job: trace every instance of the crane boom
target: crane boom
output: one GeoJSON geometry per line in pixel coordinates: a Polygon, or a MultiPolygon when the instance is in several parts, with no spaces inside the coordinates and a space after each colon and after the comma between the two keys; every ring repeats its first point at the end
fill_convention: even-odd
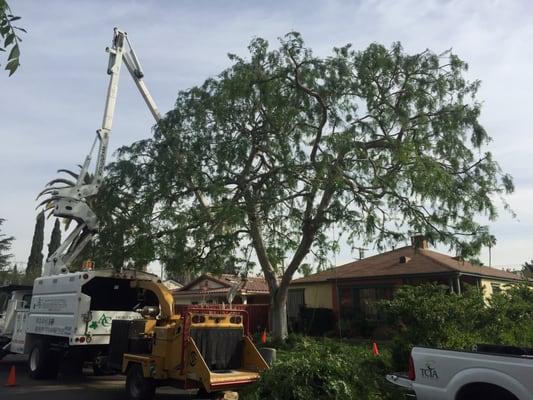
{"type": "Polygon", "coordinates": [[[68,170],[58,170],[76,178],[76,183],[59,178],[50,181],[45,188],[37,197],[47,195],[48,197],[37,206],[44,206],[45,210],[51,209],[54,216],[76,221],[77,225],[55,252],[49,256],[44,265],[43,276],[69,272],[68,267],[91,240],[98,231],[98,218],[88,204],[88,200],[97,194],[102,183],[108,148],[108,144],[113,122],[120,75],[122,64],[125,64],[144,100],[156,122],[162,118],[143,80],[144,75],[139,61],[125,32],[115,28],[113,35],[112,45],[105,50],[109,53],[109,62],[107,72],[110,76],[101,128],[97,130],[95,139],[78,174],[68,170]],[[88,172],[97,142],[98,147],[93,175],[88,172]]]}

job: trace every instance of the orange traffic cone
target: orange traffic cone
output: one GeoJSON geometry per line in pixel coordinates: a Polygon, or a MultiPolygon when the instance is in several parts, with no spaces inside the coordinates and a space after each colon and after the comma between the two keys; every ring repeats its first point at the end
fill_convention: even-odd
{"type": "Polygon", "coordinates": [[[11,366],[8,376],[7,382],[5,386],[16,386],[16,372],[14,364],[13,366],[11,366]]]}
{"type": "Polygon", "coordinates": [[[267,337],[266,328],[263,332],[262,336],[261,337],[261,342],[264,344],[266,344],[267,341],[267,337]]]}
{"type": "Polygon", "coordinates": [[[379,351],[378,346],[376,342],[373,342],[372,349],[373,355],[375,356],[379,356],[379,351]]]}

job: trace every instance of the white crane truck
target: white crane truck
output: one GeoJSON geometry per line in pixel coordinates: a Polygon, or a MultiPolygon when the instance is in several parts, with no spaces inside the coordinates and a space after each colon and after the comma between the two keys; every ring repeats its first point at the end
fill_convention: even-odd
{"type": "Polygon", "coordinates": [[[533,349],[494,345],[477,345],[472,352],[446,350],[423,347],[413,347],[409,361],[408,372],[404,374],[398,373],[387,375],[387,380],[405,389],[408,397],[415,398],[419,400],[533,400],[533,349]]]}
{"type": "Polygon", "coordinates": [[[29,354],[28,368],[32,378],[48,378],[57,376],[59,362],[70,361],[79,369],[84,361],[93,361],[97,371],[103,365],[101,361],[107,353],[112,319],[139,319],[143,317],[136,310],[145,306],[158,305],[153,293],[134,288],[130,283],[134,280],[159,281],[156,275],[130,270],[84,270],[70,273],[69,268],[80,253],[98,232],[98,219],[88,203],[98,192],[103,180],[104,170],[117,95],[121,66],[125,64],[156,122],[162,118],[143,81],[143,71],[125,32],[115,28],[111,47],[105,49],[109,54],[108,72],[110,76],[102,125],[97,131],[96,137],[78,174],[62,168],[59,172],[69,174],[74,180],[60,178],[52,180],[38,196],[48,196],[38,207],[43,206],[56,217],[77,221],[77,225],[59,247],[45,262],[42,276],[34,280],[33,290],[13,290],[6,311],[0,320],[0,357],[10,353],[29,354]],[[93,174],[88,173],[97,142],[96,161],[93,174]]]}

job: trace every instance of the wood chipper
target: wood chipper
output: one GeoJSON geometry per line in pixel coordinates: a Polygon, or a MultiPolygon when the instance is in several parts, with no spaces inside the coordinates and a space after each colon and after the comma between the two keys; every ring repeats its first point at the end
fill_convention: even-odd
{"type": "Polygon", "coordinates": [[[130,321],[114,320],[112,324],[108,364],[126,374],[126,389],[129,400],[147,400],[153,398],[156,386],[171,386],[187,389],[199,388],[200,392],[215,394],[241,388],[256,381],[260,373],[269,367],[267,363],[251,340],[249,333],[247,312],[219,306],[176,306],[169,290],[161,283],[145,280],[132,281],[132,286],[146,291],[147,298],[155,294],[160,307],[148,306],[141,307],[138,311],[143,315],[143,319],[130,321]]]}

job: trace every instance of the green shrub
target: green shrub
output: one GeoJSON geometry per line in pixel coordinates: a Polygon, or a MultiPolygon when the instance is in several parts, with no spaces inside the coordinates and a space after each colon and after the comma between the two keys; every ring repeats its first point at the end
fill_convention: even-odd
{"type": "Polygon", "coordinates": [[[491,343],[524,347],[533,347],[533,291],[532,287],[524,284],[510,288],[506,291],[493,295],[489,301],[490,324],[489,322],[485,329],[485,338],[491,343]]]}
{"type": "Polygon", "coordinates": [[[474,287],[465,289],[462,295],[450,294],[446,287],[430,284],[416,286],[405,286],[397,291],[393,300],[381,302],[381,307],[387,319],[396,329],[391,349],[394,369],[406,367],[411,348],[416,345],[463,350],[470,350],[475,343],[502,344],[533,347],[533,289],[525,285],[518,286],[495,295],[487,304],[481,291],[474,287]]]}
{"type": "Polygon", "coordinates": [[[348,400],[354,399],[375,400],[397,399],[401,398],[395,390],[384,379],[385,374],[390,372],[390,357],[386,351],[379,357],[374,357],[369,346],[362,347],[327,339],[321,340],[299,337],[294,337],[291,350],[278,349],[278,361],[269,370],[262,374],[259,382],[242,395],[242,399],[249,400],[269,399],[290,400],[329,399],[348,400]]]}

